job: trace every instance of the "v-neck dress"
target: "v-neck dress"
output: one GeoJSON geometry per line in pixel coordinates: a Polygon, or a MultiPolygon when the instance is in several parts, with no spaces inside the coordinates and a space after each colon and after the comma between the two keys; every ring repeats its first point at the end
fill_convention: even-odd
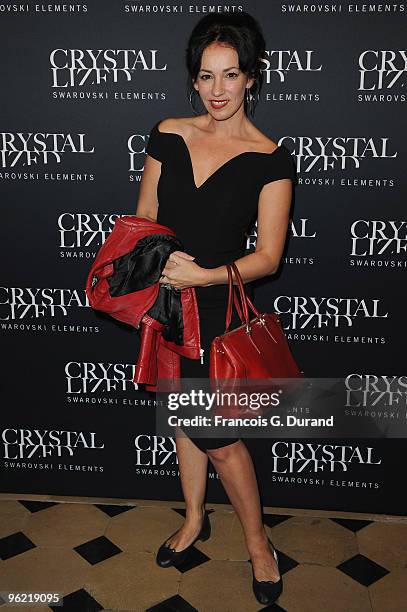
{"type": "MultiPolygon", "coordinates": [[[[295,182],[295,168],[292,156],[285,146],[281,145],[270,153],[247,151],[234,156],[216,170],[200,185],[196,186],[190,153],[184,138],[178,134],[159,131],[160,120],[152,128],[146,148],[146,153],[161,163],[161,172],[157,188],[158,207],[157,222],[172,228],[184,246],[184,251],[195,257],[194,262],[205,268],[215,268],[240,258],[245,254],[248,232],[256,220],[259,194],[265,184],[287,177],[295,182]]],[[[181,378],[209,378],[209,355],[212,338],[224,332],[228,292],[227,283],[206,287],[196,286],[195,291],[198,304],[203,362],[181,356],[181,378]]],[[[193,437],[190,433],[194,428],[182,429],[201,450],[223,447],[234,442],[239,438],[213,438],[193,437]]],[[[234,307],[230,330],[241,324],[234,307]]],[[[248,295],[252,298],[252,287],[250,281],[244,285],[248,295]]]]}

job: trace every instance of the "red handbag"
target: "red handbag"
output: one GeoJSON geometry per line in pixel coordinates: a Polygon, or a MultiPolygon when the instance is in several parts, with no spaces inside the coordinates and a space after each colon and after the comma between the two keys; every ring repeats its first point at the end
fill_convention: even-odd
{"type": "Polygon", "coordinates": [[[290,349],[279,318],[278,313],[260,313],[256,308],[245,291],[242,279],[236,263],[227,264],[229,290],[224,334],[216,337],[212,340],[210,351],[210,376],[212,388],[223,386],[219,381],[224,380],[228,389],[234,386],[231,379],[239,379],[238,385],[241,390],[243,382],[252,379],[267,379],[271,378],[292,379],[304,378],[305,376],[296,363],[290,349]],[[232,296],[242,325],[229,331],[232,314],[232,296]],[[240,295],[241,307],[238,303],[236,291],[233,287],[232,268],[235,274],[240,295]],[[255,318],[249,319],[249,307],[254,314],[255,318]]]}

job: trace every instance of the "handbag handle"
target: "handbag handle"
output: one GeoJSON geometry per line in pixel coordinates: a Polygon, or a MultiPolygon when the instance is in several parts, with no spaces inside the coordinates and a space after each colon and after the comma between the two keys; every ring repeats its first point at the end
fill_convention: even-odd
{"type": "Polygon", "coordinates": [[[245,297],[247,304],[257,318],[261,318],[263,316],[262,315],[257,309],[247,294],[244,287],[243,281],[241,277],[240,273],[235,263],[236,262],[231,262],[231,266],[232,266],[238,281],[239,285],[239,287],[243,293],[245,297]]]}
{"type": "Polygon", "coordinates": [[[230,264],[226,264],[227,271],[228,275],[228,301],[227,306],[226,313],[225,334],[228,330],[230,325],[232,314],[232,297],[238,313],[238,315],[243,325],[243,317],[242,313],[237,297],[235,290],[233,288],[233,284],[231,268],[230,264]]]}
{"type": "Polygon", "coordinates": [[[228,300],[226,314],[225,334],[228,332],[232,316],[232,293],[234,298],[234,302],[240,319],[243,324],[249,325],[249,313],[248,306],[252,311],[256,317],[261,318],[261,314],[254,305],[245,291],[243,281],[235,263],[231,262],[230,264],[226,264],[228,275],[228,300]],[[236,291],[233,287],[232,270],[234,271],[238,286],[242,311],[238,304],[237,295],[236,291]]]}

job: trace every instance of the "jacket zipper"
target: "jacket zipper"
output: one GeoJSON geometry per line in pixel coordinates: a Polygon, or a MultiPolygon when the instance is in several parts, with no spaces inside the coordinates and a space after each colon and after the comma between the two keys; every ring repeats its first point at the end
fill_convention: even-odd
{"type": "Polygon", "coordinates": [[[204,349],[200,348],[200,363],[203,364],[204,364],[204,349]]]}

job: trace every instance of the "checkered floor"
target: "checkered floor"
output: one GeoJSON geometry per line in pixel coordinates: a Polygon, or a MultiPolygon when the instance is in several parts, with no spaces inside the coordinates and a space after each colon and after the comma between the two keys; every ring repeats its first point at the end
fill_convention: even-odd
{"type": "Polygon", "coordinates": [[[0,502],[0,591],[59,592],[64,595],[64,607],[12,607],[0,600],[0,610],[46,610],[84,612],[107,610],[141,612],[253,612],[263,610],[297,612],[402,612],[407,609],[407,520],[402,517],[378,517],[374,520],[341,517],[325,512],[268,510],[263,516],[266,528],[279,554],[281,572],[284,579],[284,591],[277,604],[266,608],[259,606],[251,590],[251,570],[240,524],[230,505],[206,505],[213,531],[207,542],[198,541],[186,563],[178,568],[160,569],[155,563],[155,553],[160,544],[182,524],[184,513],[181,503],[155,502],[142,501],[129,505],[84,503],[83,497],[62,502],[13,499],[2,494],[0,502]]]}

